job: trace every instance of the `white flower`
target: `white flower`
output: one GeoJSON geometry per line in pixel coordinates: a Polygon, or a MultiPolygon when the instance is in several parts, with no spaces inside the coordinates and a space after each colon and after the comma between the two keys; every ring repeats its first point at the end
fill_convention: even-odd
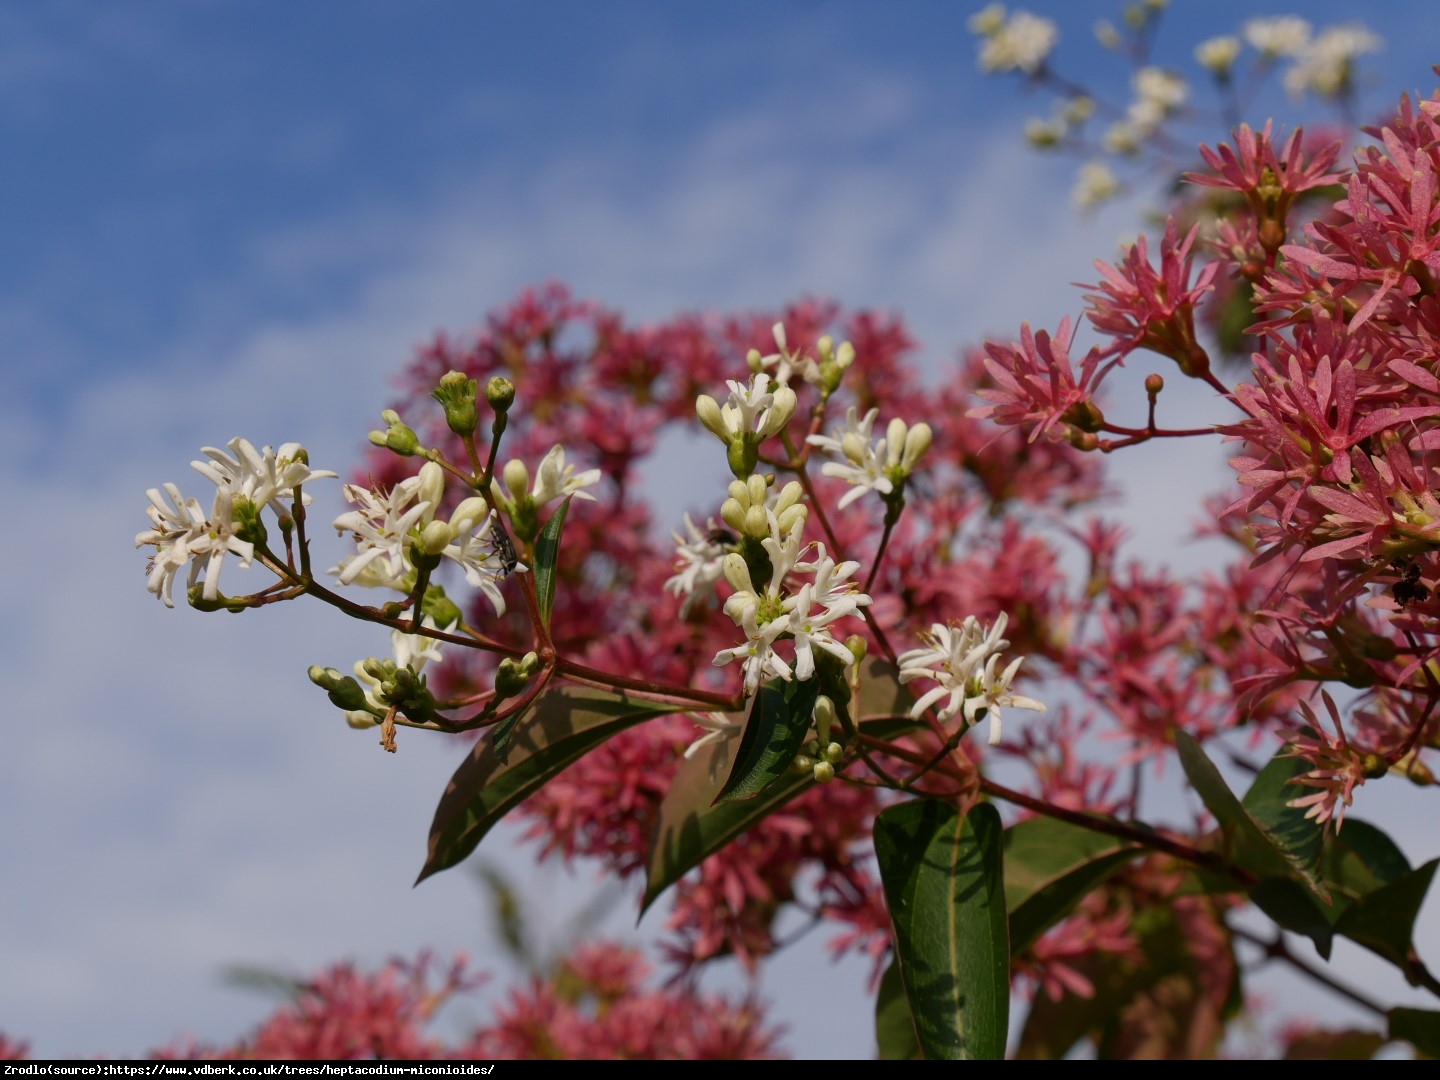
{"type": "Polygon", "coordinates": [[[696,402],[697,416],[707,428],[729,446],[737,438],[761,442],[782,430],[793,415],[798,402],[795,392],[785,385],[770,392],[771,377],[762,371],[753,374],[748,387],[735,380],[726,381],[731,394],[723,406],[707,395],[699,395],[696,402]]]}
{"type": "MultiPolygon", "coordinates": [[[[744,724],[733,721],[727,714],[719,712],[689,714],[706,732],[687,747],[683,755],[686,760],[693,760],[705,747],[721,745],[743,732],[744,724]]],[[[723,755],[719,755],[712,763],[712,770],[716,769],[723,761],[723,755]]]]}
{"type": "Polygon", "coordinates": [[[872,409],[862,418],[858,418],[858,410],[853,406],[848,409],[845,425],[832,430],[831,436],[813,435],[806,440],[842,460],[823,464],[822,475],[843,479],[855,487],[841,498],[837,507],[842,510],[872,489],[883,496],[892,493],[895,484],[909,475],[932,441],[933,435],[928,425],[923,423],[910,426],[897,417],[888,424],[886,436],[872,444],[869,437],[879,410],[872,409]]]}
{"type": "Polygon", "coordinates": [[[796,563],[794,569],[802,573],[813,574],[813,596],[815,601],[834,613],[833,618],[849,615],[864,618],[863,613],[857,609],[872,604],[872,598],[859,590],[856,584],[847,580],[859,569],[860,565],[857,561],[847,561],[837,564],[821,543],[814,545],[817,555],[816,560],[796,563]]]}
{"type": "Polygon", "coordinates": [[[776,322],[772,328],[772,334],[778,352],[761,356],[758,350],[752,349],[747,356],[747,365],[755,372],[766,372],[771,366],[775,368],[773,378],[777,387],[787,387],[796,369],[801,369],[804,380],[813,381],[818,375],[818,368],[813,359],[803,358],[799,350],[790,351],[783,322],[776,322]]]}
{"type": "MultiPolygon", "coordinates": [[[[212,460],[191,462],[193,467],[218,487],[228,489],[232,495],[247,498],[258,506],[272,503],[278,514],[288,510],[282,503],[293,499],[295,488],[316,479],[335,478],[337,473],[326,470],[311,470],[303,460],[303,447],[297,442],[284,443],[278,451],[269,446],[258,452],[248,440],[237,436],[227,443],[234,457],[215,447],[203,447],[201,452],[212,460]]],[[[307,506],[312,499],[305,493],[302,500],[307,506]]]]}
{"type": "Polygon", "coordinates": [[[432,521],[439,494],[434,495],[436,501],[419,499],[430,478],[423,467],[420,474],[397,483],[390,493],[384,494],[348,483],[342,489],[345,499],[359,508],[336,517],[333,525],[339,533],[351,532],[359,551],[329,571],[338,574],[341,585],[348,585],[358,581],[364,585],[406,589],[405,579],[412,569],[404,550],[412,528],[432,521]]]}
{"type": "MultiPolygon", "coordinates": [[[[501,528],[494,510],[489,509],[484,499],[477,496],[466,499],[457,507],[448,524],[451,540],[440,553],[461,566],[468,584],[480,590],[492,604],[497,616],[504,616],[506,609],[505,600],[496,583],[508,570],[505,560],[497,549],[494,539],[497,529],[501,528]]],[[[521,573],[529,570],[523,563],[516,563],[513,568],[521,573]]]]}
{"type": "Polygon", "coordinates": [[[789,615],[781,615],[764,623],[759,622],[759,607],[752,594],[735,593],[727,602],[725,610],[745,632],[746,640],[736,647],[718,652],[713,660],[714,666],[722,666],[738,659],[743,661],[744,679],[744,691],[747,696],[754,696],[763,678],[771,674],[788,682],[793,678],[789,665],[774,652],[774,643],[777,637],[789,628],[789,615]]]}
{"type": "Polygon", "coordinates": [[[1102,162],[1088,162],[1080,168],[1073,196],[1077,204],[1083,208],[1088,208],[1115,196],[1120,190],[1119,182],[1109,168],[1102,162]]]}
{"type": "Polygon", "coordinates": [[[552,500],[572,495],[595,502],[595,497],[581,489],[598,483],[602,475],[600,468],[592,469],[576,475],[573,465],[565,465],[565,451],[562,445],[556,444],[541,461],[531,495],[536,506],[542,505],[552,500]]]}
{"type": "Polygon", "coordinates": [[[814,649],[818,647],[838,658],[847,666],[855,664],[854,654],[842,643],[835,641],[828,628],[829,624],[842,617],[857,612],[853,600],[848,603],[842,602],[824,608],[816,614],[810,613],[815,601],[815,585],[804,584],[798,593],[785,601],[788,612],[787,630],[793,635],[796,655],[794,676],[801,681],[810,679],[815,673],[814,649]]]}
{"type": "Polygon", "coordinates": [[[1298,54],[1309,43],[1311,26],[1305,19],[1295,16],[1275,16],[1250,19],[1244,24],[1242,32],[1247,42],[1262,53],[1267,59],[1298,54]]]}
{"type": "Polygon", "coordinates": [[[703,533],[694,523],[687,512],[683,519],[688,538],[684,538],[678,533],[671,533],[676,542],[675,568],[677,572],[666,581],[664,588],[683,600],[680,614],[682,619],[686,618],[694,606],[713,594],[715,585],[724,578],[723,565],[726,548],[713,538],[718,531],[714,518],[708,519],[703,533]]]}
{"type": "Polygon", "coordinates": [[[1189,92],[1187,84],[1178,76],[1157,67],[1150,66],[1140,69],[1134,76],[1133,85],[1138,99],[1130,106],[1128,114],[1130,122],[1142,138],[1154,131],[1160,123],[1185,101],[1189,92]]]}
{"type": "Polygon", "coordinates": [[[1312,90],[1323,97],[1337,97],[1346,91],[1352,83],[1354,59],[1360,54],[1377,51],[1382,43],[1380,38],[1362,26],[1336,26],[1326,30],[1299,54],[1295,62],[1285,74],[1284,84],[1288,93],[1297,99],[1312,90]]]}
{"type": "Polygon", "coordinates": [[[1001,675],[995,676],[995,669],[1000,659],[998,655],[990,655],[982,672],[973,680],[976,684],[974,693],[965,701],[964,714],[967,726],[973,726],[982,710],[991,724],[987,741],[990,746],[998,745],[1002,739],[1001,718],[1001,707],[1019,708],[1043,712],[1048,708],[1036,699],[1010,693],[1009,686],[1025,657],[1018,657],[1012,660],[1001,675]]]}
{"type": "Polygon", "coordinates": [[[999,29],[989,33],[981,47],[980,66],[984,72],[1002,72],[1018,69],[1032,75],[1038,71],[1058,41],[1058,31],[1053,21],[1022,11],[1016,11],[999,29]]]}
{"type": "Polygon", "coordinates": [[[234,532],[232,495],[225,487],[217,488],[211,513],[207,519],[195,498],[185,498],[174,483],[166,483],[162,494],[160,488],[146,491],[152,503],[146,510],[153,527],[136,535],[135,546],[152,545],[157,549],[148,568],[147,588],[172,609],[174,580],[179,571],[190,565],[187,588],[195,586],[203,570],[205,581],[201,596],[210,601],[217,599],[220,570],[227,554],[236,554],[242,567],[249,567],[253,557],[253,544],[240,539],[234,532]]]}
{"type": "Polygon", "coordinates": [[[1193,53],[1200,64],[1215,75],[1222,78],[1228,76],[1242,47],[1239,39],[1232,35],[1212,37],[1199,44],[1193,53]]]}
{"type": "Polygon", "coordinates": [[[900,667],[899,680],[903,685],[921,677],[935,681],[936,685],[919,698],[911,709],[911,716],[918,717],[928,708],[948,695],[949,699],[937,714],[941,722],[962,714],[967,727],[975,722],[981,709],[992,720],[989,743],[994,746],[1000,739],[1000,707],[1013,707],[1045,711],[1045,705],[1033,699],[1011,694],[1008,688],[1024,658],[1016,658],[997,678],[995,671],[1001,653],[1010,643],[1002,636],[1009,619],[1002,612],[988,630],[971,615],[958,629],[944,624],[934,624],[929,632],[921,635],[924,647],[903,653],[898,658],[900,667]]]}

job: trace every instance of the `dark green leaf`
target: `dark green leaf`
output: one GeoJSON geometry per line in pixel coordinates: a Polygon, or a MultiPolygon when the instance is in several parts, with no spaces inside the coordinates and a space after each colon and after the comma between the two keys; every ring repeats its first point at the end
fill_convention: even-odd
{"type": "Polygon", "coordinates": [[[1013,954],[1031,945],[1040,935],[1071,912],[1082,897],[1108,879],[1117,868],[1144,851],[1133,843],[1051,818],[1035,817],[1019,823],[1005,831],[1004,854],[1006,900],[1010,915],[1010,946],[1013,954]]]}
{"type": "Polygon", "coordinates": [[[819,693],[819,683],[817,679],[784,681],[776,679],[761,687],[756,696],[742,736],[732,771],[717,798],[721,801],[748,799],[758,795],[781,777],[789,775],[790,765],[805,743],[811,724],[815,702],[819,693]]]}
{"type": "Polygon", "coordinates": [[[703,748],[693,759],[683,759],[659,808],[656,831],[652,838],[647,863],[647,882],[640,914],[672,883],[774,810],[814,784],[813,774],[791,775],[750,800],[716,802],[724,780],[732,768],[738,743],[734,738],[703,748]]]}
{"type": "Polygon", "coordinates": [[[1321,1030],[1309,1032],[1292,1042],[1283,1060],[1339,1061],[1344,1060],[1370,1060],[1386,1040],[1386,1036],[1377,1032],[1353,1029],[1335,1031],[1321,1030]]]}
{"type": "Polygon", "coordinates": [[[679,706],[639,700],[620,693],[575,686],[561,686],[544,692],[527,713],[512,741],[506,763],[498,759],[489,733],[478,742],[453,776],[437,808],[430,832],[428,855],[417,882],[461,862],[509,810],[589,750],[628,727],[658,715],[679,711],[679,706]]]}
{"type": "Polygon", "coordinates": [[[1004,901],[1003,832],[997,810],[987,804],[976,805],[963,819],[953,806],[933,800],[918,800],[889,807],[876,818],[874,832],[876,853],[896,941],[897,957],[919,1044],[927,1059],[1003,1059],[1008,1028],[1009,984],[1008,928],[1004,901]]]}
{"type": "MultiPolygon", "coordinates": [[[[1230,854],[1235,864],[1263,878],[1294,873],[1327,904],[1330,900],[1328,892],[1320,881],[1314,863],[1306,864],[1303,844],[1294,851],[1288,847],[1298,838],[1282,832],[1274,837],[1233,793],[1216,767],[1209,759],[1194,738],[1183,730],[1176,733],[1176,747],[1184,771],[1204,803],[1234,844],[1230,854]]],[[[1262,791],[1257,797],[1257,803],[1282,826],[1288,824],[1273,806],[1270,798],[1262,791]]],[[[1270,777],[1266,785],[1279,773],[1278,769],[1270,777]]]]}
{"type": "MultiPolygon", "coordinates": [[[[899,683],[896,669],[883,658],[876,656],[867,659],[861,666],[857,701],[851,703],[853,715],[862,721],[893,720],[896,732],[922,727],[920,723],[908,716],[915,699],[906,686],[899,683]]],[[[882,730],[878,726],[872,730],[882,730]]]]}
{"type": "Polygon", "coordinates": [[[1292,878],[1264,878],[1249,890],[1250,897],[1262,911],[1284,929],[1307,936],[1313,941],[1320,956],[1329,961],[1334,933],[1333,920],[1336,912],[1319,904],[1311,893],[1292,878]]]}
{"type": "Polygon", "coordinates": [[[1281,755],[1282,751],[1273,757],[1255,778],[1242,801],[1244,808],[1269,840],[1303,879],[1328,900],[1318,876],[1318,866],[1323,840],[1323,827],[1313,819],[1306,817],[1306,808],[1288,806],[1290,802],[1300,797],[1306,790],[1290,782],[1311,770],[1312,766],[1302,758],[1281,755]]]}
{"type": "Polygon", "coordinates": [[[1336,922],[1335,930],[1404,969],[1411,949],[1414,923],[1440,860],[1432,860],[1421,867],[1358,899],[1347,908],[1336,922]]]}
{"type": "Polygon", "coordinates": [[[879,1060],[918,1060],[921,1055],[897,960],[892,959],[882,977],[876,1003],[876,1035],[879,1060]]]}
{"type": "MultiPolygon", "coordinates": [[[[693,759],[682,760],[661,805],[648,856],[646,889],[641,909],[642,914],[664,890],[707,857],[730,842],[760,820],[814,785],[813,774],[788,775],[752,799],[716,802],[718,794],[732,768],[739,742],[733,739],[703,748],[693,759]]],[[[861,723],[862,731],[874,735],[897,722],[887,718],[861,723]]]]}
{"type": "Polygon", "coordinates": [[[1440,1012],[1415,1008],[1397,1007],[1388,1012],[1390,1038],[1408,1042],[1427,1058],[1440,1058],[1440,1012]]]}
{"type": "Polygon", "coordinates": [[[1398,879],[1412,870],[1407,858],[1385,833],[1365,821],[1347,817],[1339,833],[1331,837],[1325,846],[1321,861],[1321,874],[1331,889],[1336,901],[1336,916],[1354,900],[1398,879]]]}
{"type": "Polygon", "coordinates": [[[560,548],[560,538],[572,496],[564,499],[549,519],[537,539],[535,550],[536,565],[534,570],[538,604],[544,626],[549,629],[554,600],[556,569],[560,548]]]}

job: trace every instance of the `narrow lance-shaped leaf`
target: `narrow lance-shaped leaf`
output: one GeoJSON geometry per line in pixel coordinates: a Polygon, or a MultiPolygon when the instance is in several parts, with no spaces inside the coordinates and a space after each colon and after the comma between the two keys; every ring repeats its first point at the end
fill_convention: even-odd
{"type": "Polygon", "coordinates": [[[428,854],[418,881],[459,863],[472,852],[486,833],[513,807],[585,753],[626,728],[658,715],[679,711],[679,706],[640,700],[627,695],[583,687],[563,686],[542,693],[514,734],[505,763],[496,756],[490,732],[477,743],[454,774],[438,806],[430,830],[428,854]]]}
{"type": "Polygon", "coordinates": [[[875,848],[896,941],[896,952],[919,1043],[927,1059],[1002,1059],[1005,1051],[1009,1002],[1009,954],[1002,857],[1003,832],[997,810],[987,804],[976,805],[963,818],[953,806],[933,800],[918,800],[891,807],[876,817],[875,848]]]}
{"type": "MultiPolygon", "coordinates": [[[[691,759],[682,760],[660,807],[646,865],[646,887],[641,914],[665,889],[706,858],[815,784],[811,773],[784,775],[753,798],[731,801],[717,801],[718,794],[734,767],[739,742],[733,739],[705,747],[691,759]]],[[[895,680],[894,668],[881,658],[871,658],[862,665],[858,695],[847,701],[844,693],[833,696],[842,729],[846,727],[858,701],[858,727],[867,734],[884,738],[915,725],[904,716],[910,701],[909,693],[895,680]]]]}
{"type": "MultiPolygon", "coordinates": [[[[1307,846],[1281,828],[1274,833],[1232,792],[1217,768],[1209,759],[1194,738],[1183,730],[1176,733],[1176,746],[1183,769],[1205,805],[1234,840],[1234,849],[1230,854],[1236,864],[1261,877],[1295,875],[1325,903],[1331,902],[1328,891],[1320,880],[1307,846]]],[[[1288,827],[1288,820],[1281,817],[1272,796],[1257,797],[1257,803],[1278,822],[1288,827]]],[[[1271,779],[1282,771],[1277,767],[1271,779]]]]}
{"type": "Polygon", "coordinates": [[[1145,851],[1134,843],[1052,818],[1036,817],[1015,824],[1005,832],[1004,851],[1006,900],[1010,918],[1010,946],[1012,955],[1029,946],[1049,928],[1069,914],[1084,896],[1108,879],[1122,865],[1145,851]]]}
{"type": "Polygon", "coordinates": [[[536,566],[534,570],[538,604],[544,626],[548,630],[550,625],[555,593],[556,571],[560,548],[560,539],[571,500],[568,496],[560,504],[549,519],[536,540],[535,553],[536,566]]]}
{"type": "Polygon", "coordinates": [[[773,680],[761,687],[756,696],[742,736],[731,773],[718,797],[720,801],[747,799],[759,794],[786,774],[806,740],[819,690],[819,679],[789,681],[773,680]]]}

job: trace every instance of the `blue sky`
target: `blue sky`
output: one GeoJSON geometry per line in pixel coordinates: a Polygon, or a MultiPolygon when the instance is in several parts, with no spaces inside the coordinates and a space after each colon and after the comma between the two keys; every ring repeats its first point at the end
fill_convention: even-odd
{"type": "MultiPolygon", "coordinates": [[[[553,278],[641,318],[779,304],[814,293],[904,311],[935,370],[964,343],[1079,311],[1074,282],[1137,225],[1134,205],[1079,219],[1068,202],[1072,163],[1038,157],[1020,145],[1019,124],[1049,105],[977,70],[965,19],[978,4],[729,3],[722,5],[413,2],[409,3],[0,3],[0,228],[0,357],[9,408],[0,432],[0,492],[25,527],[5,533],[7,642],[0,658],[12,727],[0,765],[0,800],[10,824],[0,841],[0,1026],[44,1055],[137,1054],[183,1031],[216,1041],[242,1033],[268,1003],[219,984],[220,967],[240,961],[301,971],[347,956],[370,963],[423,946],[488,952],[478,889],[462,874],[447,874],[410,893],[431,809],[457,757],[455,748],[411,738],[393,758],[343,728],[303,676],[312,661],[340,666],[385,648],[383,637],[296,604],[235,619],[162,609],[143,589],[144,554],[132,550],[148,486],[187,479],[197,448],[243,434],[256,443],[304,440],[317,465],[345,470],[390,392],[388,378],[435,329],[464,332],[526,284],[553,278]]],[[[782,961],[765,984],[800,1056],[865,1056],[872,1050],[862,965],[831,974],[816,938],[782,961]]],[[[1427,3],[1385,5],[1387,51],[1364,66],[1366,102],[1378,109],[1400,89],[1430,86],[1437,19],[1427,3]]],[[[1168,551],[1188,520],[1189,493],[1166,478],[1216,469],[1157,453],[1125,466],[1149,513],[1128,512],[1139,550],[1168,551]]],[[[1158,55],[1194,76],[1189,46],[1255,12],[1293,8],[1179,1],[1158,55]]],[[[1088,39],[1100,6],[1032,3],[1062,23],[1062,67],[1122,86],[1124,77],[1088,39]]],[[[595,888],[589,870],[532,875],[537,920],[557,920],[595,888]]],[[[1347,17],[1341,3],[1305,4],[1317,23],[1347,17]]],[[[656,476],[658,502],[674,516],[687,505],[656,476]]]]}

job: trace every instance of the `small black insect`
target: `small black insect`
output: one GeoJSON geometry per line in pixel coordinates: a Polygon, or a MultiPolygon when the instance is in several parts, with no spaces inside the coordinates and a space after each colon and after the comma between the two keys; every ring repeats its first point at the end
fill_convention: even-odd
{"type": "Polygon", "coordinates": [[[1394,560],[1392,566],[1402,577],[1392,585],[1392,595],[1401,608],[1414,604],[1424,603],[1431,598],[1431,590],[1421,582],[1422,568],[1407,557],[1394,560]]]}
{"type": "Polygon", "coordinates": [[[514,571],[519,562],[518,556],[512,541],[498,516],[492,519],[490,536],[493,552],[500,560],[502,565],[501,576],[505,576],[514,571]]]}
{"type": "Polygon", "coordinates": [[[736,536],[728,530],[718,527],[713,529],[708,533],[707,538],[711,543],[724,547],[728,547],[733,546],[736,542],[736,536]]]}

